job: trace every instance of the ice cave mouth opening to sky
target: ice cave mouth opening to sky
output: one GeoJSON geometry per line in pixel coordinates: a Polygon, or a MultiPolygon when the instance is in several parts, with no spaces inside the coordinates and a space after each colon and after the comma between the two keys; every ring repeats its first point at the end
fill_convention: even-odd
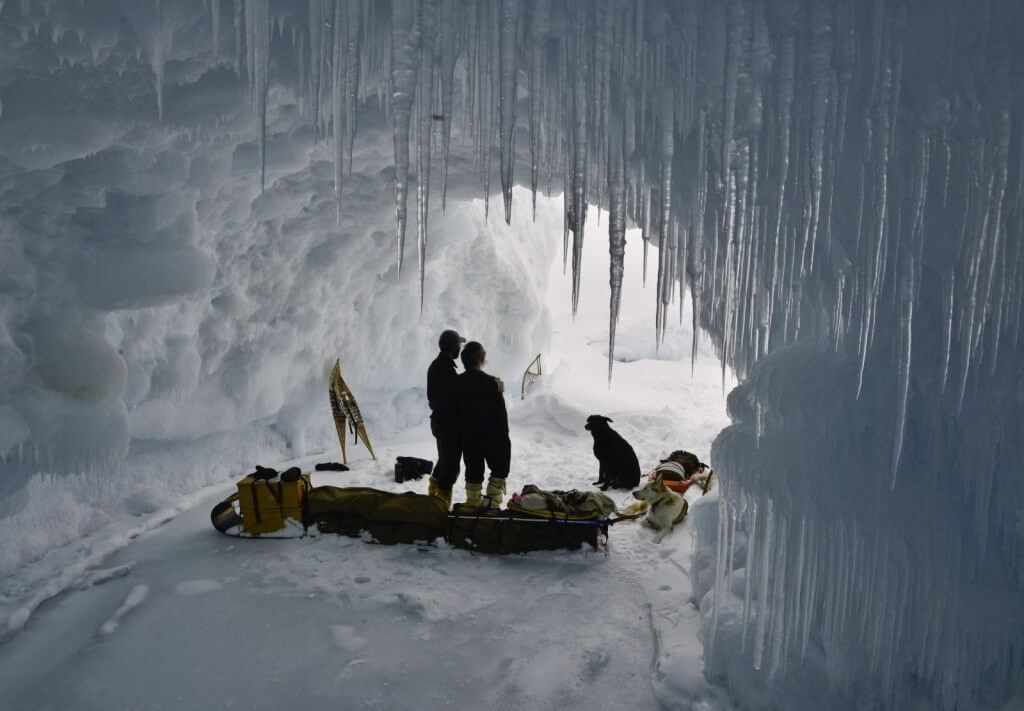
{"type": "MultiPolygon", "coordinates": [[[[1021,9],[1011,0],[932,2],[576,0],[263,0],[147,2],[0,1],[0,531],[0,571],[13,571],[121,515],[146,515],[229,474],[227,463],[313,449],[334,435],[318,415],[331,352],[384,433],[402,433],[423,420],[422,347],[450,325],[488,344],[492,361],[516,371],[555,340],[547,288],[560,267],[564,225],[587,231],[584,245],[619,251],[628,224],[662,247],[647,279],[660,293],[635,339],[629,317],[620,319],[618,367],[655,346],[651,331],[678,320],[668,294],[688,292],[714,351],[740,378],[728,395],[729,418],[710,454],[722,481],[717,514],[698,542],[713,573],[697,592],[710,594],[704,642],[705,675],[731,688],[751,708],[779,707],[799,693],[821,706],[1010,710],[1024,687],[1024,338],[1024,50],[1021,9]],[[505,239],[503,194],[549,184],[564,206],[535,226],[519,198],[505,239]],[[471,203],[490,192],[489,222],[471,203]],[[596,238],[594,204],[607,210],[596,238]],[[405,239],[400,279],[397,242],[405,239]]],[[[662,354],[687,356],[669,332],[662,354]]],[[[641,279],[632,265],[622,283],[631,290],[641,279]]]]}

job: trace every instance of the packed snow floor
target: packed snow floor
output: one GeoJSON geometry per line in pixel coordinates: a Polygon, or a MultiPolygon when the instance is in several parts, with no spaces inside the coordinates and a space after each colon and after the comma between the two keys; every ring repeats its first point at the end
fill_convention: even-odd
{"type": "MultiPolygon", "coordinates": [[[[476,554],[445,545],[382,545],[334,535],[280,540],[235,539],[218,534],[209,523],[209,509],[233,490],[234,480],[224,480],[157,514],[106,527],[102,533],[42,559],[19,582],[32,596],[10,615],[0,642],[0,708],[15,711],[51,709],[257,709],[272,708],[411,709],[476,708],[499,709],[731,709],[727,695],[704,680],[698,603],[691,593],[692,520],[688,519],[660,544],[652,543],[652,531],[634,520],[613,525],[605,551],[554,551],[508,556],[476,554]]],[[[589,488],[598,471],[585,421],[589,414],[605,414],[635,449],[645,472],[672,449],[689,449],[706,461],[712,438],[726,424],[721,367],[703,347],[692,375],[690,361],[654,359],[653,331],[627,315],[620,322],[620,356],[610,388],[607,383],[606,299],[588,297],[574,321],[567,313],[568,280],[554,280],[552,347],[542,357],[544,373],[520,401],[520,384],[504,373],[513,447],[510,491],[532,483],[548,489],[589,488]]],[[[349,445],[350,472],[313,473],[314,484],[369,486],[392,491],[426,491],[426,478],[396,485],[392,465],[399,454],[436,459],[427,421],[378,442],[367,414],[377,462],[362,445],[349,445]]],[[[340,452],[333,450],[292,462],[252,461],[240,466],[236,479],[258,464],[279,467],[340,460],[340,452]]],[[[689,355],[689,333],[671,333],[659,357],[689,355]]],[[[583,289],[607,288],[606,260],[583,289]]],[[[716,506],[715,490],[704,497],[689,491],[693,507],[716,506]]],[[[624,298],[646,301],[652,290],[633,283],[624,298]]],[[[610,492],[621,507],[633,501],[628,491],[610,492]]]]}

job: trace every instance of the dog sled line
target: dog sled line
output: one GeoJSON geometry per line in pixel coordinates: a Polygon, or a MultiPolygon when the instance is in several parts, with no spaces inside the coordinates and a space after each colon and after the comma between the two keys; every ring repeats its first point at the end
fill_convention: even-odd
{"type": "Polygon", "coordinates": [[[439,498],[412,492],[396,493],[368,487],[312,486],[311,476],[295,467],[280,473],[261,466],[238,482],[236,491],[214,507],[210,514],[213,527],[223,534],[243,538],[291,538],[332,534],[366,538],[381,544],[420,544],[443,540],[453,547],[484,553],[507,554],[546,550],[578,550],[585,544],[596,550],[605,550],[610,526],[645,516],[644,523],[653,528],[658,542],[685,518],[688,507],[685,498],[667,489],[659,476],[634,493],[649,492],[658,496],[639,500],[620,513],[612,499],[598,491],[552,492],[529,484],[511,498],[504,509],[478,508],[457,502],[450,512],[439,498]],[[665,491],[683,503],[666,509],[665,491]],[[674,512],[667,526],[660,520],[666,510],[674,512]]]}

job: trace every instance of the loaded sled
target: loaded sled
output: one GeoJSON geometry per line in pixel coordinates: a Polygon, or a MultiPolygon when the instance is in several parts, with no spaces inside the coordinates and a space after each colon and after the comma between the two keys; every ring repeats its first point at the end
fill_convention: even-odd
{"type": "Polygon", "coordinates": [[[431,542],[442,539],[455,547],[486,553],[523,553],[539,550],[580,549],[585,544],[599,551],[605,547],[610,523],[609,511],[590,506],[557,505],[559,499],[548,497],[540,508],[530,508],[530,501],[540,501],[537,497],[523,497],[518,503],[510,501],[506,510],[486,509],[457,504],[450,513],[439,498],[410,492],[394,493],[367,487],[311,486],[309,475],[301,475],[296,468],[275,477],[272,470],[260,468],[237,483],[238,491],[215,506],[211,513],[211,521],[216,529],[228,535],[256,538],[272,537],[278,538],[329,533],[358,537],[366,535],[374,541],[387,544],[431,542]]]}
{"type": "Polygon", "coordinates": [[[605,549],[610,519],[595,516],[581,517],[536,510],[521,510],[510,503],[507,510],[481,509],[457,503],[449,515],[446,539],[452,546],[487,553],[524,553],[537,550],[580,549],[585,543],[597,550],[605,549]]]}

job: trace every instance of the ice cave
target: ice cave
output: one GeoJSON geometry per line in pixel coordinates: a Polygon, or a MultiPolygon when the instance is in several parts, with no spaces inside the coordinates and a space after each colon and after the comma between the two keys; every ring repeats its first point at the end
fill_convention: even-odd
{"type": "Polygon", "coordinates": [[[727,395],[729,422],[709,453],[720,482],[718,503],[694,516],[693,599],[700,603],[703,677],[743,709],[1024,709],[1024,475],[1024,6],[1009,0],[0,0],[0,537],[0,598],[9,636],[26,621],[10,604],[29,584],[18,571],[120,517],[142,515],[226,476],[224,451],[285,459],[335,435],[307,407],[322,400],[330,353],[341,357],[384,433],[401,432],[424,401],[410,343],[429,343],[441,328],[471,321],[496,353],[527,361],[550,334],[533,288],[553,260],[564,262],[573,282],[563,297],[577,311],[584,229],[608,252],[607,367],[592,387],[614,383],[622,280],[649,283],[649,340],[656,346],[685,310],[695,337],[676,357],[696,359],[699,331],[739,383],[727,395]],[[516,235],[466,248],[455,236],[474,219],[515,226],[516,235]],[[625,269],[626,230],[636,230],[644,255],[639,275],[625,269]],[[539,228],[537,198],[558,201],[561,219],[539,228]],[[513,268],[500,275],[487,271],[497,249],[513,268]]]}

